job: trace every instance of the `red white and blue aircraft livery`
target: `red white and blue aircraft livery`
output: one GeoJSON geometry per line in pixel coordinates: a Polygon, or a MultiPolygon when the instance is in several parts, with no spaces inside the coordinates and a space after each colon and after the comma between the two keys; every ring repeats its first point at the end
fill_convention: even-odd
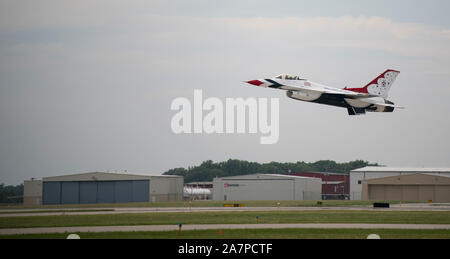
{"type": "Polygon", "coordinates": [[[365,114],[365,112],[393,112],[394,108],[404,108],[399,106],[395,106],[393,102],[387,100],[389,91],[400,71],[388,69],[365,86],[361,88],[346,88],[340,89],[312,82],[306,79],[294,76],[283,74],[270,79],[262,79],[247,81],[248,83],[255,86],[285,90],[288,97],[293,99],[347,108],[349,115],[356,115],[365,114]]]}

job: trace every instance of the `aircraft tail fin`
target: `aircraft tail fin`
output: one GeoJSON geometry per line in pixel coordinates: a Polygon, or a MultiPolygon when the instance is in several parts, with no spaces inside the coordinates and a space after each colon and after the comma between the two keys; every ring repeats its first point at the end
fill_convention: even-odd
{"type": "Polygon", "coordinates": [[[400,72],[400,71],[389,69],[387,69],[387,70],[374,79],[365,86],[361,88],[349,88],[345,87],[344,90],[346,90],[374,95],[386,98],[388,97],[388,93],[390,89],[396,78],[400,72]]]}

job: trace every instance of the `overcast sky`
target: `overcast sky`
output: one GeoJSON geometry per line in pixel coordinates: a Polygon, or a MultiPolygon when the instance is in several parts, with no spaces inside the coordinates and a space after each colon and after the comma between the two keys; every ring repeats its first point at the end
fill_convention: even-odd
{"type": "Polygon", "coordinates": [[[311,162],[328,159],[344,162],[360,159],[392,166],[450,167],[450,15],[450,1],[387,1],[242,1],[10,1],[0,0],[0,183],[19,184],[26,179],[92,171],[123,170],[130,172],[159,174],[171,168],[194,166],[205,160],[222,161],[230,158],[261,162],[311,162]],[[277,145],[260,145],[260,134],[174,134],[171,129],[171,119],[176,112],[170,109],[171,101],[177,97],[193,98],[194,89],[202,89],[204,97],[230,98],[273,97],[280,99],[280,136],[277,145]],[[361,87],[388,68],[402,71],[390,92],[389,100],[407,108],[389,113],[370,113],[363,116],[348,116],[345,109],[287,99],[284,91],[254,87],[241,81],[269,77],[284,73],[297,74],[312,81],[336,87],[361,87]]]}

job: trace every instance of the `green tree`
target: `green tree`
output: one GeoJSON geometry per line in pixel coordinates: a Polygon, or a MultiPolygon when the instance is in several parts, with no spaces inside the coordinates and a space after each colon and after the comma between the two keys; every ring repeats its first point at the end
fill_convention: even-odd
{"type": "Polygon", "coordinates": [[[1,185],[0,183],[0,203],[20,203],[22,202],[23,190],[23,184],[15,186],[10,185],[6,186],[2,183],[1,185]]]}
{"type": "Polygon", "coordinates": [[[215,177],[222,177],[242,175],[261,173],[272,174],[282,174],[306,172],[323,172],[348,173],[352,170],[368,166],[377,166],[377,163],[371,163],[361,160],[357,160],[344,163],[340,163],[330,160],[322,160],[311,163],[300,161],[293,163],[282,163],[278,162],[260,163],[234,159],[230,159],[222,162],[214,162],[210,160],[205,161],[198,166],[187,167],[189,169],[181,168],[177,168],[171,169],[163,173],[165,175],[177,175],[184,176],[186,183],[198,181],[211,181],[215,177]]]}

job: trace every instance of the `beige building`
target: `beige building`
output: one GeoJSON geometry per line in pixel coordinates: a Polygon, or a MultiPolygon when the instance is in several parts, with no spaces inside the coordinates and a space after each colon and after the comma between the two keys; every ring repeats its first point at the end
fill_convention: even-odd
{"type": "Polygon", "coordinates": [[[450,202],[450,177],[424,174],[409,174],[405,175],[401,175],[395,176],[364,180],[362,184],[362,200],[389,200],[414,201],[450,202]]]}
{"type": "Polygon", "coordinates": [[[399,176],[413,174],[423,174],[440,176],[445,177],[450,177],[450,168],[439,168],[407,167],[396,167],[374,166],[370,166],[361,168],[350,171],[350,200],[362,200],[362,186],[363,182],[372,179],[382,178],[394,176],[399,176]]]}
{"type": "Polygon", "coordinates": [[[37,180],[31,179],[33,180],[24,180],[24,185],[23,204],[27,206],[32,206],[41,205],[42,203],[42,180],[37,180]]]}

